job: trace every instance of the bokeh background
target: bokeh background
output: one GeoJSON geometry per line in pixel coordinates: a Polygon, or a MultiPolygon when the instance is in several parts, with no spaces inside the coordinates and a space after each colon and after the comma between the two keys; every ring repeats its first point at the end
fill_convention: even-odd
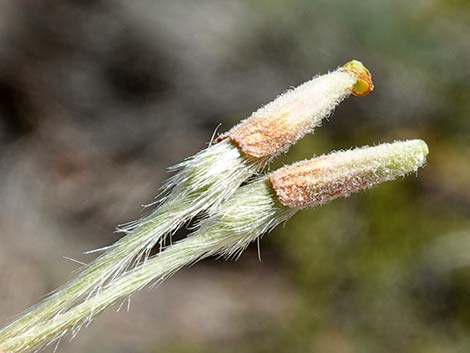
{"type": "Polygon", "coordinates": [[[369,97],[347,99],[316,134],[305,138],[275,165],[334,150],[407,138],[423,138],[431,148],[428,165],[416,178],[412,176],[301,214],[261,241],[261,263],[254,245],[236,262],[206,261],[179,273],[157,289],[134,296],[130,313],[109,311],[71,342],[62,342],[57,352],[138,352],[198,353],[225,352],[418,353],[469,352],[470,342],[470,3],[466,0],[282,0],[138,0],[96,0],[26,1],[2,0],[0,10],[0,322],[4,323],[69,278],[79,265],[63,257],[91,261],[81,253],[116,241],[115,226],[145,214],[140,205],[150,202],[167,174],[165,168],[204,148],[219,122],[222,132],[288,88],[355,58],[364,62],[373,73],[376,89],[369,97]]]}

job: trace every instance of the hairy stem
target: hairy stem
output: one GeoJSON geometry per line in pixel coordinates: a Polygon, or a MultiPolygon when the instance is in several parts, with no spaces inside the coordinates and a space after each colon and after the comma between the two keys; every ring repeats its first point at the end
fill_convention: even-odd
{"type": "Polygon", "coordinates": [[[127,298],[132,294],[152,283],[159,283],[183,267],[210,256],[236,257],[253,241],[279,224],[286,221],[301,208],[318,206],[324,203],[399,177],[415,171],[425,164],[428,147],[420,139],[334,153],[291,165],[274,172],[269,176],[240,188],[232,197],[221,205],[219,210],[201,223],[200,228],[187,238],[173,244],[156,256],[104,286],[99,293],[49,321],[38,325],[18,335],[0,343],[0,348],[9,353],[25,352],[42,346],[58,339],[69,333],[75,334],[83,324],[91,322],[94,317],[109,307],[127,298]]]}
{"type": "Polygon", "coordinates": [[[364,95],[370,92],[373,88],[369,71],[359,62],[353,61],[326,75],[318,76],[294,89],[288,91],[257,111],[218,139],[218,143],[202,151],[179,165],[179,172],[168,181],[165,187],[169,194],[161,200],[160,206],[149,216],[122,229],[126,235],[96,260],[82,270],[75,279],[53,293],[41,303],[34,307],[0,331],[0,342],[13,338],[64,312],[73,306],[98,294],[107,283],[115,280],[124,272],[138,264],[140,260],[145,259],[156,244],[164,241],[165,237],[202,212],[215,213],[222,202],[230,197],[249,177],[262,171],[270,160],[282,153],[308,133],[312,133],[325,117],[329,116],[336,106],[351,94],[364,95]]]}

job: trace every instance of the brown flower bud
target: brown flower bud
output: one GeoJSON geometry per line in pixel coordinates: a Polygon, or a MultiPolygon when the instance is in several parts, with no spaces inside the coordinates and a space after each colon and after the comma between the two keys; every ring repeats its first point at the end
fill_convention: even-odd
{"type": "Polygon", "coordinates": [[[343,100],[352,93],[356,95],[366,95],[373,87],[369,71],[358,61],[352,61],[332,73],[316,77],[292,90],[288,91],[254,113],[248,118],[244,120],[218,139],[230,138],[246,155],[258,158],[269,158],[274,157],[284,152],[291,146],[308,133],[312,133],[315,127],[319,126],[322,120],[330,115],[336,106],[343,100]]]}
{"type": "Polygon", "coordinates": [[[284,167],[272,173],[269,178],[278,199],[285,207],[293,208],[314,207],[342,196],[348,196],[352,193],[415,171],[420,167],[424,165],[428,151],[427,145],[421,140],[407,141],[362,148],[349,151],[341,151],[284,167]]]}

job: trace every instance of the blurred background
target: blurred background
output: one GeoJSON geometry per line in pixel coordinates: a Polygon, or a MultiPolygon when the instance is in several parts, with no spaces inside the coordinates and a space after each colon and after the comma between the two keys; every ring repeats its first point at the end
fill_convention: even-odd
{"type": "Polygon", "coordinates": [[[180,272],[157,289],[134,296],[130,313],[109,311],[70,343],[63,341],[57,352],[138,352],[198,353],[227,352],[416,353],[469,352],[470,338],[470,3],[466,0],[392,0],[388,1],[310,0],[178,0],[101,0],[21,1],[5,0],[0,2],[0,318],[2,324],[69,279],[79,266],[64,256],[87,262],[94,258],[81,253],[116,241],[115,226],[146,214],[139,205],[150,203],[167,174],[165,168],[204,148],[219,123],[223,132],[281,92],[353,59],[362,60],[373,74],[376,89],[369,97],[347,99],[323,127],[290,150],[275,166],[332,150],[409,138],[423,138],[431,148],[428,166],[414,176],[302,213],[261,241],[261,263],[254,245],[237,262],[207,261],[180,272]]]}

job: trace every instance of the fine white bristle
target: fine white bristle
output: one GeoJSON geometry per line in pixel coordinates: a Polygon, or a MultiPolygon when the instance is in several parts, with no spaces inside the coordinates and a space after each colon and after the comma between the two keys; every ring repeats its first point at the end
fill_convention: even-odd
{"type": "MultiPolygon", "coordinates": [[[[27,337],[33,337],[38,327],[49,320],[49,325],[56,325],[64,315],[69,315],[75,305],[87,305],[102,297],[104,289],[121,281],[121,276],[139,265],[146,266],[152,249],[158,244],[162,250],[166,248],[166,239],[187,222],[200,215],[209,215],[209,223],[214,221],[212,216],[226,212],[231,206],[223,201],[230,198],[239,187],[251,177],[263,171],[270,161],[319,125],[323,119],[329,116],[337,105],[350,94],[354,94],[353,86],[358,83],[358,73],[370,77],[367,69],[358,67],[355,61],[354,70],[342,68],[322,76],[318,76],[294,89],[287,92],[257,111],[227,133],[218,138],[217,142],[173,168],[175,174],[164,184],[161,197],[154,203],[158,207],[145,218],[127,224],[117,229],[126,235],[114,244],[103,249],[103,254],[81,270],[75,279],[54,292],[41,303],[31,309],[0,331],[0,349],[4,342],[27,337]]],[[[276,225],[265,217],[269,209],[260,204],[256,216],[248,226],[240,224],[224,233],[228,236],[238,230],[244,234],[257,223],[258,227],[252,234],[263,232],[276,225]]],[[[247,245],[240,237],[232,247],[225,243],[218,253],[225,256],[235,256],[247,245]]],[[[253,208],[253,197],[245,194],[246,204],[238,197],[237,208],[228,214],[243,214],[246,210],[246,218],[253,208]]],[[[76,333],[75,324],[52,336],[58,338],[70,331],[76,333]]],[[[88,315],[92,318],[99,310],[97,305],[88,315]]],[[[162,254],[174,248],[170,245],[162,254]]],[[[224,241],[232,239],[227,237],[224,241]]]]}
{"type": "MultiPolygon", "coordinates": [[[[355,183],[343,193],[335,194],[329,200],[339,196],[347,196],[349,191],[357,191],[411,172],[424,165],[425,157],[428,152],[426,144],[420,140],[415,140],[353,150],[345,152],[339,152],[313,159],[310,164],[303,162],[284,168],[264,178],[242,187],[229,199],[221,204],[217,212],[201,222],[200,228],[190,236],[177,242],[146,262],[104,286],[97,295],[63,313],[58,315],[52,320],[34,327],[1,343],[0,347],[10,353],[17,353],[36,348],[57,340],[70,332],[73,337],[83,325],[87,325],[100,313],[111,306],[119,303],[144,287],[162,282],[183,267],[210,256],[219,256],[227,258],[236,258],[252,242],[281,223],[285,222],[301,208],[297,207],[282,206],[275,184],[271,184],[273,174],[290,175],[287,180],[297,182],[297,187],[312,187],[318,190],[329,189],[342,179],[349,182],[350,178],[334,177],[337,169],[340,176],[351,173],[373,179],[373,183],[355,183]]],[[[314,202],[307,206],[316,206],[314,202]]],[[[294,192],[291,197],[298,195],[294,192]]]]}

